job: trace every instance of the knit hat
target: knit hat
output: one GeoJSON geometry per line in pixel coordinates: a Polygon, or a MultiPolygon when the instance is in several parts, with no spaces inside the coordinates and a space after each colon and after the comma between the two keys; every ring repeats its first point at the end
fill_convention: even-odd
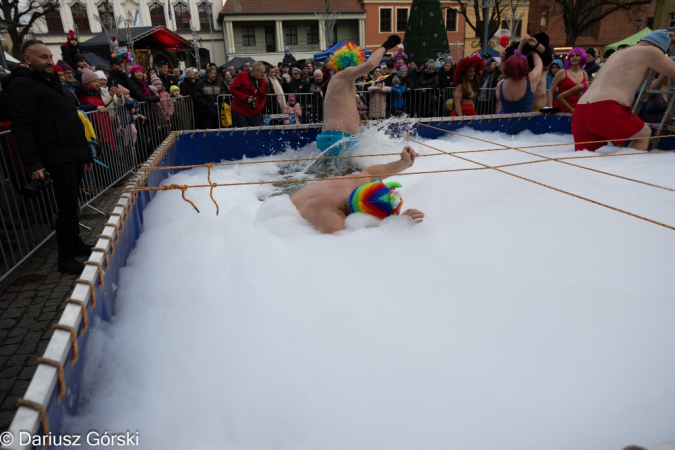
{"type": "Polygon", "coordinates": [[[73,40],[79,41],[78,35],[72,30],[69,30],[67,34],[67,39],[68,41],[73,40]]]}
{"type": "Polygon", "coordinates": [[[206,71],[204,70],[206,69],[200,69],[198,73],[200,78],[204,77],[206,71]]]}
{"type": "Polygon", "coordinates": [[[284,50],[285,52],[289,52],[291,51],[289,46],[285,46],[284,50]]]}
{"type": "Polygon", "coordinates": [[[645,41],[653,44],[658,46],[663,52],[665,54],[668,50],[671,44],[671,40],[668,33],[667,29],[659,29],[652,32],[641,38],[640,41],[645,41]]]}
{"type": "Polygon", "coordinates": [[[96,73],[89,69],[86,69],[86,68],[81,71],[82,75],[82,85],[86,85],[99,79],[96,73]]]}
{"type": "Polygon", "coordinates": [[[71,66],[69,64],[62,60],[58,60],[56,65],[58,65],[64,71],[69,71],[73,72],[73,70],[71,66]]]}
{"type": "Polygon", "coordinates": [[[294,67],[291,72],[293,73],[291,74],[293,74],[297,73],[302,74],[302,70],[296,67],[294,67]]]}
{"type": "Polygon", "coordinates": [[[115,56],[110,59],[110,64],[113,65],[122,64],[124,63],[123,59],[118,56],[115,56]]]}
{"type": "Polygon", "coordinates": [[[396,76],[395,75],[392,79],[392,84],[400,84],[400,78],[396,76]]]}
{"type": "Polygon", "coordinates": [[[404,49],[404,45],[403,44],[399,44],[398,47],[398,49],[404,49]]]}
{"type": "Polygon", "coordinates": [[[168,63],[164,61],[158,61],[156,65],[157,68],[158,66],[158,68],[164,65],[168,65],[168,63]]]}
{"type": "Polygon", "coordinates": [[[596,52],[594,48],[589,48],[586,50],[586,54],[591,56],[595,58],[597,56],[596,52]]]}
{"type": "Polygon", "coordinates": [[[404,66],[401,67],[398,72],[399,76],[401,73],[401,72],[405,71],[407,73],[409,71],[408,67],[404,65],[404,66]]]}
{"type": "Polygon", "coordinates": [[[323,76],[323,72],[319,69],[318,69],[314,71],[314,76],[321,75],[323,76]]]}
{"type": "Polygon", "coordinates": [[[123,95],[130,94],[130,90],[125,87],[121,85],[117,85],[117,87],[119,90],[123,95]]]}
{"type": "Polygon", "coordinates": [[[138,65],[135,65],[131,67],[129,71],[132,76],[135,72],[141,71],[139,72],[144,72],[144,68],[142,66],[138,65]]]}
{"type": "Polygon", "coordinates": [[[97,76],[99,80],[107,80],[107,79],[103,71],[101,70],[97,70],[95,73],[97,76]]]}
{"type": "Polygon", "coordinates": [[[180,88],[178,86],[174,85],[173,84],[170,88],[170,93],[173,93],[175,91],[180,91],[180,88]]]}
{"type": "Polygon", "coordinates": [[[62,68],[55,64],[53,67],[54,72],[64,72],[64,70],[62,68]]]}
{"type": "Polygon", "coordinates": [[[162,84],[162,81],[156,75],[152,75],[150,79],[152,85],[153,84],[162,84]]]}
{"type": "Polygon", "coordinates": [[[403,204],[402,198],[400,194],[395,188],[401,187],[401,183],[391,182],[383,183],[379,178],[372,181],[357,188],[350,194],[349,201],[351,212],[359,212],[369,214],[382,219],[390,216],[399,214],[403,204]]]}
{"type": "Polygon", "coordinates": [[[296,100],[296,99],[295,95],[291,94],[288,98],[288,102],[295,102],[296,100]]]}

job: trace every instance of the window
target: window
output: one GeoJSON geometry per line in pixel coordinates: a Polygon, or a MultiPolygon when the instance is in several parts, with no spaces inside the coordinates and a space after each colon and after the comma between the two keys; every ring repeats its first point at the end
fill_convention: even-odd
{"type": "Polygon", "coordinates": [[[668,28],[675,28],[675,13],[670,13],[669,18],[668,28]]]}
{"type": "Polygon", "coordinates": [[[151,21],[152,26],[166,26],[166,21],[164,13],[164,7],[158,3],[152,3],[149,8],[151,21]]]}
{"type": "Polygon", "coordinates": [[[254,46],[256,45],[255,34],[255,27],[242,27],[242,33],[243,45],[246,46],[254,46]]]}
{"type": "Polygon", "coordinates": [[[548,20],[548,12],[547,8],[543,8],[541,13],[540,20],[540,28],[545,29],[547,28],[548,20]]]}
{"type": "Polygon", "coordinates": [[[457,31],[457,18],[458,14],[456,10],[452,8],[448,8],[447,10],[446,8],[446,31],[457,31]]]}
{"type": "Polygon", "coordinates": [[[285,45],[289,45],[298,44],[297,30],[297,26],[284,26],[284,41],[285,45]]]}
{"type": "Polygon", "coordinates": [[[178,3],[174,8],[175,17],[177,30],[190,30],[190,25],[187,12],[188,12],[188,7],[181,3],[178,3]]]}
{"type": "Polygon", "coordinates": [[[319,30],[318,25],[311,25],[307,26],[307,43],[310,44],[318,44],[319,42],[319,30]]]}
{"type": "Polygon", "coordinates": [[[512,30],[510,26],[511,22],[503,19],[501,27],[503,29],[508,29],[511,33],[511,37],[521,36],[522,26],[522,20],[516,19],[515,20],[516,24],[515,25],[516,30],[515,32],[512,30]]]}
{"type": "Polygon", "coordinates": [[[98,15],[101,20],[107,20],[114,21],[115,19],[113,6],[108,3],[105,3],[105,2],[98,6],[98,15]]]}
{"type": "Polygon", "coordinates": [[[405,33],[408,17],[408,8],[396,8],[396,32],[405,33]]]}
{"type": "MultiPolygon", "coordinates": [[[[211,27],[211,5],[207,3],[202,3],[198,6],[198,10],[200,25],[200,29],[207,29],[211,27]]],[[[255,40],[253,45],[255,45],[255,40]]]]}
{"type": "Polygon", "coordinates": [[[392,32],[392,8],[380,8],[380,33],[388,32],[392,32]]]}
{"type": "Polygon", "coordinates": [[[61,19],[60,12],[57,8],[56,10],[45,13],[45,18],[47,26],[48,33],[58,33],[60,34],[64,32],[63,24],[61,19]]]}
{"type": "Polygon", "coordinates": [[[74,24],[79,33],[84,32],[90,32],[91,30],[86,9],[82,4],[76,3],[71,7],[71,11],[73,18],[74,24]]]}

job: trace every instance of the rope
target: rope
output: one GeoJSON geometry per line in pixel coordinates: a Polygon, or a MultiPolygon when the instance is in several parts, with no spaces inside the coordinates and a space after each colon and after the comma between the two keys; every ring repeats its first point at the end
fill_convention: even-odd
{"type": "MultiPolygon", "coordinates": [[[[503,147],[504,150],[512,149],[532,156],[543,158],[548,161],[554,161],[571,166],[622,179],[661,189],[675,192],[675,189],[670,188],[646,182],[599,170],[575,164],[562,160],[556,158],[552,158],[523,150],[521,147],[512,147],[501,144],[488,141],[467,135],[431,126],[432,125],[421,124],[430,128],[443,131],[452,134],[492,144],[503,147]]],[[[588,142],[582,142],[582,144],[604,142],[608,141],[590,141],[588,142]]],[[[539,146],[536,148],[557,145],[559,144],[551,144],[539,146]]]]}
{"type": "MultiPolygon", "coordinates": [[[[551,158],[522,150],[526,148],[542,148],[572,144],[549,144],[519,147],[512,147],[425,124],[419,121],[417,125],[422,125],[448,133],[487,143],[502,148],[481,150],[482,151],[511,150],[517,150],[529,155],[542,158],[541,160],[495,166],[491,166],[460,156],[459,153],[473,153],[477,151],[449,152],[410,138],[410,132],[405,136],[390,130],[385,131],[396,136],[429,148],[439,152],[434,155],[419,155],[423,156],[436,156],[441,154],[455,157],[464,161],[481,166],[477,168],[454,169],[388,174],[380,174],[381,177],[415,175],[489,169],[533,183],[615,211],[620,212],[651,223],[675,230],[675,227],[569,192],[522,176],[511,173],[502,169],[506,167],[554,161],[630,181],[675,192],[675,189],[649,183],[570,163],[562,159],[574,159],[578,157],[551,158]]],[[[346,177],[329,177],[318,179],[311,178],[250,182],[226,183],[213,183],[210,178],[210,169],[216,165],[230,165],[251,163],[290,162],[305,160],[338,159],[356,157],[398,155],[396,154],[381,154],[377,155],[356,155],[333,157],[306,158],[285,160],[209,164],[190,166],[154,168],[147,170],[162,170],[207,167],[208,185],[178,185],[174,184],[157,187],[128,187],[124,192],[164,190],[181,190],[183,199],[192,205],[195,210],[199,212],[195,204],[185,197],[185,191],[189,188],[209,187],[211,198],[218,209],[218,205],[212,195],[214,187],[219,187],[253,185],[298,183],[306,182],[340,180],[346,177]]],[[[618,155],[590,155],[592,157],[621,156],[646,153],[641,152],[618,155]]],[[[583,144],[594,143],[605,143],[607,140],[582,142],[583,144]]],[[[653,139],[669,136],[654,136],[634,139],[653,139]]],[[[370,176],[351,175],[350,178],[370,178],[370,176]]]]}
{"type": "Polygon", "coordinates": [[[66,386],[63,365],[58,361],[51,359],[40,357],[35,361],[39,364],[43,364],[48,365],[53,367],[57,370],[57,374],[59,385],[59,391],[58,400],[61,401],[66,393],[66,386]]]}

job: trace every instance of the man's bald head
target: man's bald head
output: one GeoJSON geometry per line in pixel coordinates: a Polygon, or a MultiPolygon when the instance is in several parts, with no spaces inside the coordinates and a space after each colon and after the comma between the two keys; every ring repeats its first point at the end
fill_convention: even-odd
{"type": "Polygon", "coordinates": [[[50,79],[54,74],[52,54],[48,48],[41,40],[28,40],[22,45],[21,50],[23,60],[31,71],[35,72],[47,79],[50,79]]]}

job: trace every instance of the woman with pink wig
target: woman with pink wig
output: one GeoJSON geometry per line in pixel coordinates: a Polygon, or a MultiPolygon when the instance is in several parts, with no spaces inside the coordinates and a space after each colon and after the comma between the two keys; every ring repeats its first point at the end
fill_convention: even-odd
{"type": "Polygon", "coordinates": [[[584,49],[578,47],[572,49],[568,54],[563,67],[565,69],[559,71],[554,78],[547,94],[547,106],[551,106],[559,108],[565,112],[572,113],[580,97],[576,95],[567,97],[568,106],[563,105],[557,100],[553,101],[553,95],[556,90],[559,95],[570,89],[582,84],[583,88],[582,96],[588,87],[588,76],[582,69],[588,59],[584,49]]]}

